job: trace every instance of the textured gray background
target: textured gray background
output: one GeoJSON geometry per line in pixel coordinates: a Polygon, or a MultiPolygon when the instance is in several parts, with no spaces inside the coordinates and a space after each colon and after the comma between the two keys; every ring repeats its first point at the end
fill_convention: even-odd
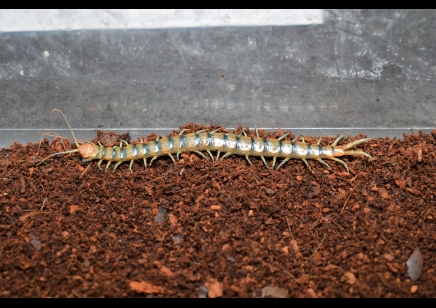
{"type": "MultiPolygon", "coordinates": [[[[15,139],[23,142],[40,140],[39,131],[67,128],[60,114],[50,112],[54,107],[64,111],[81,139],[95,137],[94,128],[133,132],[134,136],[152,131],[165,132],[188,122],[213,123],[228,127],[244,126],[289,129],[310,135],[364,132],[371,136],[399,136],[410,127],[430,129],[436,125],[436,52],[435,48],[436,10],[324,10],[324,24],[296,26],[228,27],[172,29],[96,30],[0,33],[0,148],[9,145],[15,139]]],[[[68,132],[62,131],[63,136],[70,136],[68,132]]]]}

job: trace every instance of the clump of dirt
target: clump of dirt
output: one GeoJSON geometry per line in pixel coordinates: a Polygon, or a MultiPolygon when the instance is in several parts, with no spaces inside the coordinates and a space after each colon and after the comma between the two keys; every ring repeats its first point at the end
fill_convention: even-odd
{"type": "MultiPolygon", "coordinates": [[[[184,153],[176,166],[168,156],[159,158],[147,169],[138,159],[130,173],[128,163],[120,165],[116,171],[100,172],[96,161],[84,164],[77,153],[52,157],[36,168],[37,163],[52,153],[74,149],[75,145],[61,139],[24,145],[17,143],[0,152],[0,297],[13,297],[277,297],[436,297],[436,264],[435,191],[436,151],[434,133],[430,134],[405,135],[404,140],[384,138],[375,139],[358,146],[376,159],[345,157],[350,173],[340,164],[331,161],[332,170],[328,170],[318,162],[309,160],[310,170],[299,160],[291,160],[279,170],[267,170],[260,158],[250,158],[254,166],[250,166],[244,157],[233,156],[214,164],[194,153],[184,153]],[[422,255],[423,272],[415,282],[410,279],[406,262],[417,247],[422,255]]],[[[116,144],[131,137],[100,133],[102,143],[116,144]]],[[[190,132],[205,129],[211,131],[221,127],[191,124],[180,127],[190,132]]],[[[282,134],[259,131],[262,137],[275,138],[282,134]]],[[[323,138],[322,145],[331,144],[335,138],[323,138]]],[[[316,143],[317,138],[305,137],[307,142],[316,143]]],[[[250,135],[255,137],[255,132],[244,129],[250,135]]]]}

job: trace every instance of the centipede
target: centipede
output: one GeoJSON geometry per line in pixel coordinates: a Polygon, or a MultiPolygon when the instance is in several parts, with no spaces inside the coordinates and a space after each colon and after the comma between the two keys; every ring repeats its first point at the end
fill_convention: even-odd
{"type": "Polygon", "coordinates": [[[337,145],[345,136],[341,134],[331,145],[321,146],[322,135],[316,144],[310,144],[305,142],[304,136],[298,136],[291,140],[283,140],[290,134],[285,134],[277,139],[261,138],[256,127],[256,137],[247,136],[245,131],[239,134],[217,132],[221,129],[209,132],[202,130],[192,133],[186,133],[186,129],[181,130],[179,135],[167,138],[160,135],[155,140],[145,142],[142,138],[138,144],[128,144],[125,140],[121,140],[119,146],[105,146],[100,143],[96,144],[90,142],[79,144],[69,123],[63,112],[55,108],[51,112],[59,112],[64,118],[71,132],[76,148],[72,150],[54,153],[48,156],[36,165],[37,166],[53,156],[74,153],[80,153],[84,163],[99,159],[98,168],[102,171],[101,164],[106,161],[106,172],[111,164],[115,161],[114,172],[122,162],[130,162],[129,168],[131,173],[134,161],[143,160],[145,168],[151,165],[154,160],[161,156],[169,156],[175,165],[181,154],[187,152],[193,152],[198,154],[209,161],[208,154],[214,163],[232,155],[244,156],[250,165],[253,166],[250,157],[260,157],[268,169],[278,169],[291,159],[298,159],[303,161],[307,168],[311,169],[307,160],[314,160],[323,164],[326,168],[332,169],[324,159],[333,160],[343,165],[348,173],[349,170],[345,162],[337,157],[348,156],[363,156],[372,159],[370,155],[361,150],[352,150],[358,145],[370,141],[372,138],[365,138],[353,141],[343,145],[337,145]],[[272,157],[272,166],[267,165],[266,157],[272,157]],[[276,162],[279,157],[283,159],[276,167],[276,162]],[[211,153],[216,152],[216,157],[211,153]],[[149,158],[151,163],[146,163],[149,158]]]}

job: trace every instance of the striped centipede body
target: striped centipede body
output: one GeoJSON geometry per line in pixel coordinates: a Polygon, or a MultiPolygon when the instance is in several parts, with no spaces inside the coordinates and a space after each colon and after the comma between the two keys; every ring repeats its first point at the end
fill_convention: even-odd
{"type": "Polygon", "coordinates": [[[362,155],[372,159],[370,155],[360,150],[350,150],[354,147],[372,139],[365,138],[342,145],[337,144],[345,136],[340,136],[329,146],[320,146],[322,136],[316,144],[309,144],[304,141],[304,137],[298,142],[298,136],[291,141],[283,140],[288,135],[284,135],[277,139],[268,139],[259,137],[257,129],[255,138],[240,134],[220,133],[216,130],[211,132],[201,131],[185,134],[183,129],[178,136],[167,138],[160,136],[154,141],[144,142],[142,139],[140,144],[128,144],[125,140],[120,141],[120,146],[106,147],[100,144],[87,143],[79,145],[68,121],[60,110],[52,109],[61,113],[66,121],[71,132],[77,149],[55,153],[47,157],[38,164],[55,155],[78,152],[86,161],[99,160],[98,165],[100,171],[102,161],[107,161],[106,171],[112,162],[116,162],[114,170],[123,162],[130,161],[130,172],[135,160],[142,159],[147,168],[147,159],[151,158],[150,165],[157,157],[168,155],[176,164],[175,155],[178,161],[180,154],[186,152],[195,152],[207,159],[209,158],[202,152],[208,153],[213,161],[217,161],[223,152],[221,159],[235,154],[245,156],[248,162],[252,165],[249,156],[255,156],[260,157],[268,169],[274,169],[277,158],[284,158],[276,169],[284,165],[289,159],[301,159],[310,170],[307,159],[319,161],[330,170],[332,168],[322,159],[328,159],[336,161],[342,164],[348,172],[348,168],[345,162],[336,157],[349,155],[353,156],[362,155]],[[265,157],[273,157],[272,168],[267,164],[265,157]],[[217,152],[215,159],[211,152],[217,152]]]}

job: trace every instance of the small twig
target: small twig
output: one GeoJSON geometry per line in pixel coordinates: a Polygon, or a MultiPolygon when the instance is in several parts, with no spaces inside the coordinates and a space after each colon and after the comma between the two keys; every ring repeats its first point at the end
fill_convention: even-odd
{"type": "Polygon", "coordinates": [[[343,212],[348,202],[353,194],[357,188],[361,183],[360,180],[353,188],[353,189],[348,196],[341,210],[340,214],[342,215],[343,212]]]}
{"type": "MultiPolygon", "coordinates": [[[[65,139],[67,140],[70,138],[64,137],[56,133],[52,132],[43,132],[45,133],[39,132],[41,134],[41,138],[39,144],[37,152],[38,151],[39,151],[42,141],[44,136],[57,137],[61,139],[65,139]]],[[[64,144],[64,149],[66,149],[65,146],[64,144]]]]}
{"type": "Polygon", "coordinates": [[[41,213],[45,205],[45,202],[49,199],[47,198],[43,200],[43,203],[40,209],[41,213]]]}
{"type": "Polygon", "coordinates": [[[21,229],[21,231],[22,233],[24,229],[30,222],[30,220],[26,221],[21,229]]]}
{"type": "Polygon", "coordinates": [[[194,184],[195,185],[201,180],[206,177],[209,176],[210,173],[206,173],[206,174],[199,178],[198,178],[194,184]]]}
{"type": "Polygon", "coordinates": [[[317,247],[313,253],[308,259],[308,260],[303,263],[301,267],[303,267],[307,262],[308,261],[315,255],[322,245],[326,237],[326,234],[324,234],[323,238],[320,243],[319,243],[317,247]]]}
{"type": "Polygon", "coordinates": [[[87,171],[90,167],[91,165],[91,164],[90,162],[86,168],[79,177],[80,178],[84,177],[83,176],[87,171]]]}
{"type": "Polygon", "coordinates": [[[287,270],[284,270],[284,271],[287,275],[293,279],[294,279],[295,282],[300,285],[300,284],[297,278],[291,273],[287,270]]]}
{"type": "Polygon", "coordinates": [[[288,219],[287,215],[286,218],[286,219],[290,235],[292,240],[294,240],[291,229],[288,219]]]}

